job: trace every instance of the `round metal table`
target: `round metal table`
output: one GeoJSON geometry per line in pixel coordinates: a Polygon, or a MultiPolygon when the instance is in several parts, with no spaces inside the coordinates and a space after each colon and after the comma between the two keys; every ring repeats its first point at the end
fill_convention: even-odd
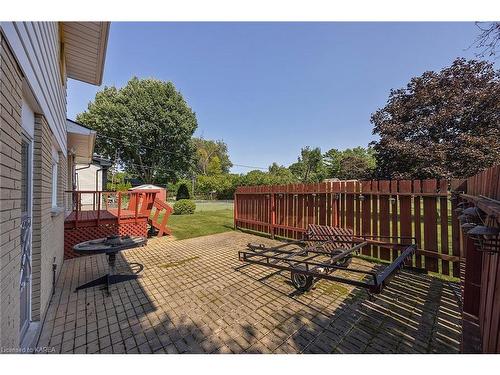
{"type": "Polygon", "coordinates": [[[145,237],[129,236],[111,236],[107,237],[83,242],[74,246],[73,249],[76,253],[83,255],[106,254],[109,268],[109,270],[107,274],[77,287],[75,290],[76,291],[100,285],[103,285],[109,296],[109,287],[110,285],[138,278],[139,274],[144,268],[142,264],[136,263],[130,263],[133,274],[116,274],[116,255],[121,251],[147,245],[147,240],[145,237]]]}

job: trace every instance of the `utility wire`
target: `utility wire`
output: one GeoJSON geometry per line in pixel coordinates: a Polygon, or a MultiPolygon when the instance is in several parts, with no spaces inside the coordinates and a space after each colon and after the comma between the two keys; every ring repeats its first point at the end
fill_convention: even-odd
{"type": "Polygon", "coordinates": [[[267,172],[268,168],[253,166],[244,165],[238,164],[234,164],[233,162],[233,166],[242,167],[251,169],[255,169],[266,170],[267,172]]]}
{"type": "MultiPolygon", "coordinates": [[[[136,143],[116,138],[103,135],[97,133],[97,137],[104,138],[105,138],[125,144],[130,146],[134,146],[148,149],[153,150],[158,150],[160,146],[156,147],[158,148],[143,145],[139,143],[136,143]]],[[[162,150],[162,152],[172,154],[176,154],[176,152],[166,150],[162,150]]]]}
{"type": "MultiPolygon", "coordinates": [[[[151,147],[149,146],[145,146],[139,143],[136,143],[116,138],[104,135],[97,133],[97,137],[105,138],[125,144],[132,146],[140,147],[152,150],[158,150],[158,148],[151,147]]],[[[233,165],[234,166],[246,168],[251,169],[268,170],[268,168],[262,167],[252,166],[240,164],[232,163],[233,165]]],[[[145,168],[149,168],[152,169],[156,167],[148,166],[142,166],[138,164],[132,163],[127,163],[127,164],[145,168]]],[[[162,150],[162,152],[170,154],[179,154],[176,152],[166,150],[162,150]]],[[[164,169],[167,170],[173,171],[172,169],[164,169]]]]}

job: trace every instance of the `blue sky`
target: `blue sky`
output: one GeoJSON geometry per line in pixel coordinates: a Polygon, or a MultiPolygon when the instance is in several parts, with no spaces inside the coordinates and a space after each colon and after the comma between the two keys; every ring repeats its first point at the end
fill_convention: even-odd
{"type": "MultiPolygon", "coordinates": [[[[473,58],[475,49],[468,49],[478,33],[473,23],[116,23],[111,24],[103,85],[123,86],[133,76],[172,81],[196,113],[199,125],[196,135],[211,139],[222,139],[228,144],[231,160],[236,164],[265,167],[275,161],[286,166],[295,162],[302,146],[321,147],[323,152],[333,148],[341,149],[367,145],[373,138],[369,115],[385,104],[390,89],[404,86],[411,77],[447,66],[458,56],[473,58]]],[[[73,118],[85,109],[99,88],[70,79],[68,86],[68,117],[73,118]]],[[[233,172],[247,172],[249,168],[233,167],[233,172]]]]}

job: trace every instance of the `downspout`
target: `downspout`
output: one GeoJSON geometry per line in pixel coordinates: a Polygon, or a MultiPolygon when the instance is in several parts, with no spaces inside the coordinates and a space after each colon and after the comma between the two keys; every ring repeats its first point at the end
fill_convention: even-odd
{"type": "MultiPolygon", "coordinates": [[[[83,167],[77,168],[75,166],[75,178],[73,190],[74,191],[76,191],[78,188],[78,175],[77,171],[78,171],[90,168],[90,167],[92,163],[87,164],[89,165],[83,167]]],[[[73,192],[72,195],[72,197],[73,211],[75,208],[78,204],[75,193],[73,192]]]]}
{"type": "Polygon", "coordinates": [[[56,257],[54,257],[53,260],[52,269],[53,273],[52,288],[52,297],[55,293],[56,280],[56,276],[57,266],[56,257]]]}
{"type": "Polygon", "coordinates": [[[103,171],[103,168],[100,168],[96,170],[95,181],[95,183],[96,191],[103,190],[105,189],[99,189],[98,184],[99,176],[99,172],[103,171]]]}
{"type": "Polygon", "coordinates": [[[103,172],[102,173],[102,186],[103,186],[102,190],[107,190],[107,175],[109,167],[102,167],[103,172]]]}
{"type": "Polygon", "coordinates": [[[82,170],[90,168],[90,167],[92,164],[93,163],[89,163],[88,165],[83,167],[77,168],[74,170],[77,171],[82,170]]]}

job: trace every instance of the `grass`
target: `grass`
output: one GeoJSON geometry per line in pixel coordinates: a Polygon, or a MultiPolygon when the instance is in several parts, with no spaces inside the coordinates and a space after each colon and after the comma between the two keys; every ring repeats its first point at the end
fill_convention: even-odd
{"type": "Polygon", "coordinates": [[[168,227],[172,229],[174,237],[180,240],[224,232],[233,230],[233,210],[231,206],[231,209],[220,209],[197,211],[191,215],[171,215],[168,220],[168,227]]]}

